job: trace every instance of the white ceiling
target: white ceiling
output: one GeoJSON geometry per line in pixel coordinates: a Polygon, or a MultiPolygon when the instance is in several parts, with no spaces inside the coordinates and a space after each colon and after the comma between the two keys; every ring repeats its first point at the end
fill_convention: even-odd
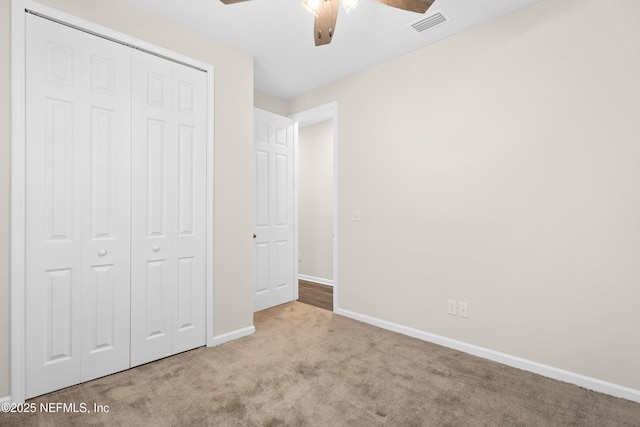
{"type": "Polygon", "coordinates": [[[384,62],[442,39],[488,20],[532,4],[539,0],[436,0],[425,15],[399,10],[371,0],[363,0],[357,9],[350,14],[340,8],[333,41],[329,45],[315,47],[313,37],[314,16],[301,6],[302,0],[255,0],[226,6],[218,0],[125,0],[132,4],[247,52],[254,57],[254,85],[256,90],[287,99],[291,99],[330,82],[384,62]],[[439,10],[445,13],[451,20],[419,34],[407,24],[439,10]]]}

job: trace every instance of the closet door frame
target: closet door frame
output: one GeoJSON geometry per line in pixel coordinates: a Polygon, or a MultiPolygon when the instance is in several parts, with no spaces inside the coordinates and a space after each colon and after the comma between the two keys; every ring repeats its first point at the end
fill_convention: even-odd
{"type": "Polygon", "coordinates": [[[26,248],[25,232],[26,228],[26,89],[25,73],[26,19],[27,11],[46,17],[61,24],[67,25],[110,40],[132,46],[151,54],[207,72],[207,128],[206,251],[206,345],[210,347],[217,344],[214,335],[214,300],[213,256],[214,200],[214,139],[213,106],[214,70],[213,66],[93,23],[30,0],[11,0],[11,112],[11,201],[10,286],[10,388],[12,403],[25,402],[26,370],[25,304],[26,248]]]}

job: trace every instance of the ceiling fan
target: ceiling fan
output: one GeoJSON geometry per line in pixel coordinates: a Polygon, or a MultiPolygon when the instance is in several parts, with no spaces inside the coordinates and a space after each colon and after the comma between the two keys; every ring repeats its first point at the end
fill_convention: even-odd
{"type": "MultiPolygon", "coordinates": [[[[314,28],[314,40],[316,46],[328,44],[332,41],[338,14],[338,2],[342,4],[348,14],[357,7],[361,0],[304,0],[302,5],[315,15],[314,28]]],[[[409,11],[420,13],[425,13],[434,2],[436,0],[377,0],[390,6],[409,11]]],[[[247,1],[249,0],[220,0],[225,4],[232,4],[247,1]]]]}

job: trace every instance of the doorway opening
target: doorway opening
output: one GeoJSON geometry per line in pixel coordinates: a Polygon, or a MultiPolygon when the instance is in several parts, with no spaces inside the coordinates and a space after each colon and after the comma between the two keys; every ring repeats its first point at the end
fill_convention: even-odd
{"type": "Polygon", "coordinates": [[[337,223],[336,219],[337,205],[337,103],[332,103],[296,114],[292,117],[297,124],[298,134],[296,141],[297,210],[298,268],[298,300],[313,305],[333,311],[337,304],[337,223]]]}

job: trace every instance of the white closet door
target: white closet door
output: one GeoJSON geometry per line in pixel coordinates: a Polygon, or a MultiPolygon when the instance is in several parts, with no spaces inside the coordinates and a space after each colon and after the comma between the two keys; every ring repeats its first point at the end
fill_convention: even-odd
{"type": "Polygon", "coordinates": [[[207,148],[206,73],[31,15],[27,15],[26,198],[26,397],[31,397],[82,382],[205,344],[206,234],[206,170],[207,148]]]}
{"type": "Polygon", "coordinates": [[[82,342],[83,349],[82,370],[82,382],[129,368],[130,362],[130,225],[131,147],[131,48],[81,32],[83,39],[83,139],[83,187],[82,192],[83,214],[83,272],[82,281],[83,327],[82,342]]]}
{"type": "Polygon", "coordinates": [[[129,99],[130,85],[127,66],[129,55],[122,47],[33,15],[27,15],[27,68],[26,263],[26,396],[31,397],[129,367],[129,208],[128,203],[130,183],[128,174],[122,174],[118,168],[129,164],[129,99]]]}
{"type": "Polygon", "coordinates": [[[141,52],[133,51],[133,102],[134,108],[132,174],[132,295],[131,317],[132,321],[131,362],[134,366],[205,344],[205,261],[206,139],[206,74],[141,52]]]}

